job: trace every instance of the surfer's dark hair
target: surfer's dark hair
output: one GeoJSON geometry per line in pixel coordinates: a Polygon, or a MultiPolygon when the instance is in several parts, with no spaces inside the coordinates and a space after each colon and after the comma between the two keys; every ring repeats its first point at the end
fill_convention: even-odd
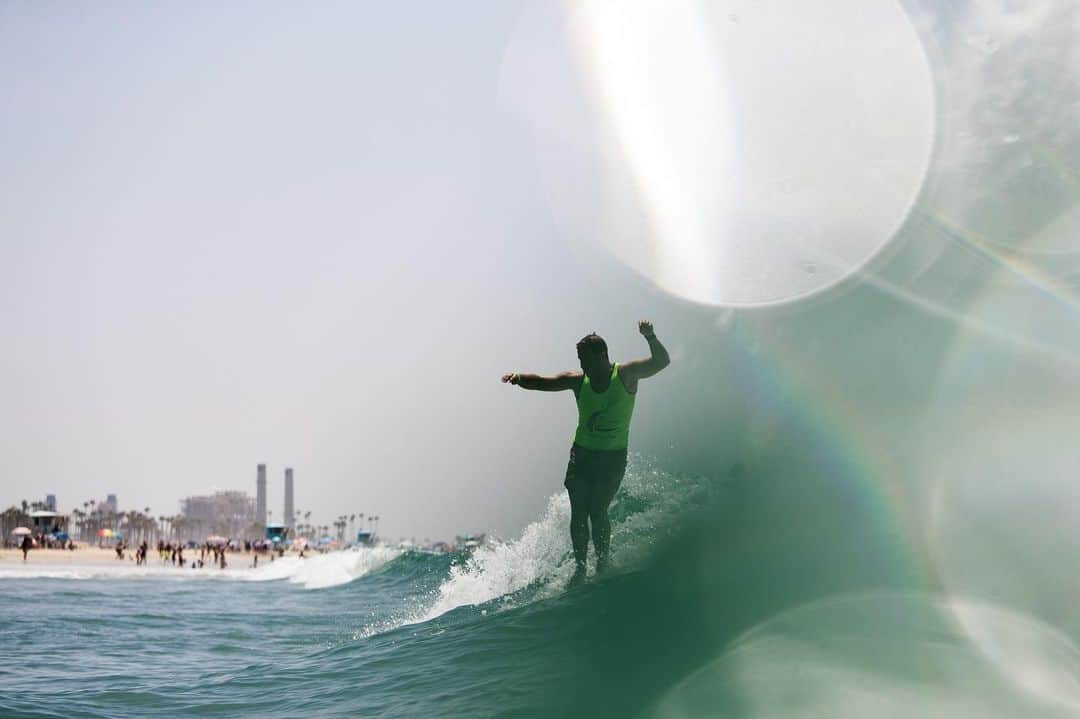
{"type": "Polygon", "coordinates": [[[607,353],[607,344],[603,338],[593,332],[579,340],[576,346],[579,355],[586,351],[592,354],[601,353],[607,353]]]}

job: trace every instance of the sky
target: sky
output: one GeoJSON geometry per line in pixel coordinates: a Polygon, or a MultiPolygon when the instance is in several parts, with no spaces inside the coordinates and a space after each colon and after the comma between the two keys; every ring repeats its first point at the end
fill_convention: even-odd
{"type": "Polygon", "coordinates": [[[1080,270],[1067,240],[1076,217],[1075,177],[1064,171],[1077,156],[1076,13],[1066,4],[838,2],[813,13],[797,2],[678,2],[665,15],[643,1],[625,7],[594,0],[580,3],[188,3],[171,5],[7,3],[0,6],[0,410],[0,505],[55,493],[63,511],[115,492],[122,507],[176,514],[181,497],[226,489],[254,490],[257,463],[268,464],[270,508],[281,511],[284,467],[295,468],[297,508],[326,524],[342,513],[378,514],[384,536],[437,539],[467,532],[517,533],[559,491],[576,414],[570,394],[527,393],[498,383],[503,372],[573,370],[575,340],[594,330],[607,337],[615,360],[646,355],[636,321],[650,317],[676,362],[641,387],[632,446],[676,471],[721,472],[746,449],[782,439],[784,423],[756,403],[764,386],[791,393],[790,405],[836,406],[836,431],[885,463],[900,461],[894,445],[914,442],[961,360],[988,343],[1056,352],[1073,340],[1054,331],[1074,317],[1058,280],[1080,270]],[[1033,312],[1049,320],[1036,332],[1024,320],[1033,312]]]}
{"type": "Polygon", "coordinates": [[[380,8],[339,2],[306,9],[287,4],[137,8],[120,3],[78,8],[56,4],[10,4],[0,10],[3,97],[0,124],[2,245],[0,249],[4,343],[2,486],[7,503],[55,492],[63,509],[116,492],[122,507],[176,513],[181,496],[235,488],[254,492],[256,463],[268,464],[271,507],[280,509],[284,467],[295,468],[297,506],[329,521],[341,512],[379,514],[386,535],[452,537],[455,532],[519,529],[557,488],[576,412],[568,396],[523,403],[498,381],[503,371],[573,369],[575,340],[594,329],[608,334],[621,353],[645,353],[635,322],[649,306],[647,287],[625,272],[607,281],[626,284],[637,305],[588,304],[587,276],[538,201],[532,148],[522,124],[499,102],[499,66],[519,8],[507,3],[473,4],[466,12],[427,3],[380,8]]]}

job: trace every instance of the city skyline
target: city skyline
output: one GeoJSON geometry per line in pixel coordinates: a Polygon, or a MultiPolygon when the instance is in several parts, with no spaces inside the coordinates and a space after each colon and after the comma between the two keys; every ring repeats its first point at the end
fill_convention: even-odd
{"type": "MultiPolygon", "coordinates": [[[[39,507],[70,517],[81,507],[88,513],[104,507],[113,515],[134,511],[164,520],[172,520],[181,517],[198,523],[204,533],[210,532],[209,526],[220,520],[221,510],[215,511],[214,505],[224,502],[231,507],[223,513],[234,517],[223,521],[236,533],[251,532],[249,526],[266,528],[270,524],[280,523],[291,529],[299,525],[297,520],[303,517],[305,526],[311,526],[312,510],[296,509],[294,503],[295,476],[293,467],[284,467],[282,491],[282,510],[278,522],[273,520],[274,513],[268,501],[265,506],[266,516],[260,519],[258,507],[260,499],[266,500],[271,483],[267,476],[267,465],[259,462],[256,466],[256,487],[254,497],[241,489],[214,489],[208,494],[192,495],[178,499],[179,513],[158,514],[147,505],[135,503],[133,511],[121,508],[117,493],[106,493],[104,500],[89,499],[78,502],[66,511],[54,493],[47,493],[43,500],[22,498],[9,506],[17,508],[24,504],[27,509],[39,507]],[[246,511],[235,509],[241,505],[250,505],[246,511]]],[[[338,515],[324,524],[319,517],[315,517],[315,526],[337,526],[344,517],[361,517],[361,529],[366,516],[370,523],[379,519],[378,514],[353,511],[344,515],[338,515]]]]}

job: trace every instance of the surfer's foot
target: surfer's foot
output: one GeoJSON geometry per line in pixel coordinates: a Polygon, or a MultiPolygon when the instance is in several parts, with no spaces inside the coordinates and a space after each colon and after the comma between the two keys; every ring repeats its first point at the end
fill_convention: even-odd
{"type": "Polygon", "coordinates": [[[586,576],[586,566],[578,564],[568,584],[569,587],[579,586],[585,582],[586,576]]]}
{"type": "Polygon", "coordinates": [[[611,564],[609,556],[605,555],[600,555],[597,560],[596,570],[597,574],[601,574],[607,572],[611,568],[611,564]]]}

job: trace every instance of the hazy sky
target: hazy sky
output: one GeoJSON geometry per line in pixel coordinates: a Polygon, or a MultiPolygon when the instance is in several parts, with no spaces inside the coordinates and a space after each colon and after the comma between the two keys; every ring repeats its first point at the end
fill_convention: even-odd
{"type": "MultiPolygon", "coordinates": [[[[270,507],[280,516],[284,467],[295,468],[297,507],[324,523],[341,513],[379,514],[384,535],[446,538],[463,531],[517,532],[560,487],[576,415],[571,394],[528,393],[498,383],[506,370],[552,372],[575,367],[574,341],[594,329],[607,337],[615,360],[646,353],[635,322],[650,316],[678,361],[643,387],[635,418],[633,447],[647,453],[675,452],[692,468],[717,459],[744,433],[733,332],[741,326],[749,354],[765,352],[816,392],[848,392],[853,427],[877,415],[878,388],[896,383],[888,399],[913,406],[934,387],[935,368],[964,301],[955,288],[982,286],[966,260],[943,264],[942,234],[909,222],[887,268],[890,286],[767,314],[759,311],[740,326],[731,312],[674,298],[645,279],[690,299],[719,298],[734,281],[757,300],[793,295],[830,282],[877,251],[920,192],[919,212],[963,225],[1032,201],[1009,187],[974,191],[987,175],[1026,178],[1016,127],[1032,129],[1039,148],[1076,152],[1076,132],[1053,103],[1075,101],[1070,10],[1049,0],[1022,11],[994,1],[935,15],[921,4],[911,27],[891,0],[832,3],[827,15],[797,11],[800,2],[686,2],[674,16],[717,32],[680,56],[677,27],[664,25],[636,40],[669,60],[657,66],[679,79],[689,58],[720,52],[719,70],[692,78],[720,83],[700,103],[727,125],[694,114],[694,85],[670,93],[662,72],[641,83],[597,70],[636,54],[605,32],[603,2],[592,2],[587,24],[557,3],[95,3],[6,3],[0,6],[0,353],[0,505],[56,493],[62,510],[116,492],[122,507],[176,513],[180,497],[228,488],[254,492],[256,463],[268,464],[270,507]],[[696,153],[694,137],[730,165],[718,169],[696,153]],[[1002,39],[1047,36],[1059,27],[1060,42],[1004,44],[1002,39]],[[954,15],[977,35],[951,32],[954,15]],[[998,82],[1005,68],[1018,68],[1011,84],[998,82]],[[910,353],[912,336],[932,346],[910,353]],[[708,245],[711,231],[731,242],[708,245]]],[[[1016,243],[1076,210],[1075,198],[1043,192],[1041,213],[1008,212],[1016,243]]]]}
{"type": "Polygon", "coordinates": [[[536,515],[545,497],[558,489],[575,415],[571,396],[517,396],[497,378],[507,370],[555,371],[575,366],[574,341],[593,329],[610,335],[616,356],[645,352],[635,321],[650,309],[647,286],[617,269],[583,267],[553,226],[537,185],[528,130],[499,99],[500,66],[518,4],[494,2],[468,4],[175,4],[170,6],[5,4],[0,13],[0,288],[3,333],[0,480],[5,504],[54,492],[63,510],[115,491],[122,507],[176,513],[180,496],[220,489],[254,490],[256,463],[268,463],[271,508],[280,513],[283,469],[295,467],[297,506],[328,522],[340,512],[379,513],[384,534],[434,537],[488,529],[511,532],[536,515]],[[626,285],[617,302],[586,303],[607,272],[626,285]]]}

